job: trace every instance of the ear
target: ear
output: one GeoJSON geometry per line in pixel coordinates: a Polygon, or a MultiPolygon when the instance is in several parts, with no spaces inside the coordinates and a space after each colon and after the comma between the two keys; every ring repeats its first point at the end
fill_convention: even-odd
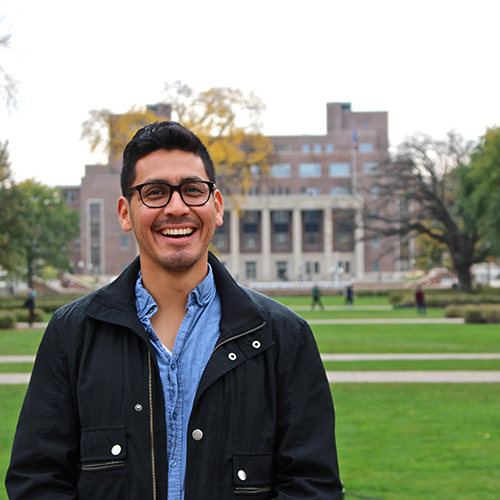
{"type": "Polygon", "coordinates": [[[125,197],[121,196],[118,201],[117,211],[122,230],[127,232],[132,230],[132,225],[130,217],[130,208],[129,201],[125,197]]]}
{"type": "Polygon", "coordinates": [[[216,226],[218,227],[222,225],[223,223],[223,198],[221,193],[219,190],[215,190],[214,193],[214,199],[216,215],[215,214],[216,220],[216,226]]]}

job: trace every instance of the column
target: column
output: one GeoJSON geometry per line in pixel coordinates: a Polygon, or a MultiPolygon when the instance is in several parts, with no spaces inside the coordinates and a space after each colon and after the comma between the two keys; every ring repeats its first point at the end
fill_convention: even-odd
{"type": "Polygon", "coordinates": [[[269,208],[265,208],[261,210],[261,246],[262,268],[262,277],[263,281],[273,281],[274,279],[272,271],[271,246],[271,237],[270,214],[269,208]]]}
{"type": "Polygon", "coordinates": [[[293,235],[293,250],[294,272],[294,276],[291,277],[291,279],[300,280],[304,279],[305,266],[305,262],[303,262],[302,251],[302,230],[301,209],[295,208],[292,213],[293,235]]]}

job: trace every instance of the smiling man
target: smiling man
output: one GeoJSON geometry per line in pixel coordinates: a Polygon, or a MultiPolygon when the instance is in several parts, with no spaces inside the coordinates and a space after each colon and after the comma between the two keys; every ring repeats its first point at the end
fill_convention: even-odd
{"type": "Polygon", "coordinates": [[[10,499],[93,499],[217,500],[234,499],[335,499],[343,496],[338,471],[334,429],[334,410],[328,383],[312,333],[305,321],[275,301],[238,285],[208,249],[216,227],[223,223],[223,199],[215,184],[215,169],[206,148],[193,133],[175,122],[160,122],[141,128],[124,150],[118,216],[123,230],[134,232],[140,255],[115,282],[55,312],[42,341],[17,428],[6,484],[10,499]]]}

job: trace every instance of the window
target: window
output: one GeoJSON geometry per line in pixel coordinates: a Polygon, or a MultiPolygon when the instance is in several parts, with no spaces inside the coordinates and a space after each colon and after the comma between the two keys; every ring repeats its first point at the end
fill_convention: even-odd
{"type": "Polygon", "coordinates": [[[322,249],[323,216],[323,211],[319,210],[302,211],[303,237],[303,251],[321,251],[322,249]]]}
{"type": "Polygon", "coordinates": [[[275,144],[274,146],[274,150],[277,152],[287,152],[292,150],[291,145],[290,143],[283,143],[281,144],[275,144]]]}
{"type": "Polygon", "coordinates": [[[290,188],[281,186],[276,186],[272,188],[272,194],[275,195],[281,196],[285,196],[290,194],[290,188]]]}
{"type": "Polygon", "coordinates": [[[310,148],[309,144],[303,144],[302,147],[302,152],[304,153],[308,153],[310,152],[310,148]]]}
{"type": "Polygon", "coordinates": [[[276,163],[278,164],[274,164],[271,168],[271,172],[270,173],[272,178],[279,178],[290,177],[291,175],[291,164],[287,163],[276,163]]]}
{"type": "Polygon", "coordinates": [[[253,187],[250,187],[248,192],[248,196],[258,196],[260,193],[260,188],[256,186],[251,186],[253,187]]]}
{"type": "Polygon", "coordinates": [[[351,194],[351,190],[350,187],[346,186],[332,186],[330,190],[330,194],[333,196],[346,196],[351,194]]]}
{"type": "Polygon", "coordinates": [[[320,195],[321,191],[321,188],[319,187],[305,187],[303,188],[302,189],[302,194],[308,196],[316,196],[320,195]]]}
{"type": "Polygon", "coordinates": [[[330,177],[349,177],[350,175],[350,163],[330,163],[329,169],[330,177]]]}
{"type": "Polygon", "coordinates": [[[363,121],[362,125],[364,129],[365,128],[368,128],[369,126],[369,122],[367,121],[363,121]]]}
{"type": "Polygon", "coordinates": [[[251,175],[254,177],[258,176],[260,172],[260,169],[258,165],[252,165],[250,168],[251,175]]]}
{"type": "Polygon", "coordinates": [[[301,163],[299,166],[299,173],[300,177],[320,177],[321,175],[321,164],[319,163],[301,163]]]}
{"type": "Polygon", "coordinates": [[[241,219],[241,247],[242,251],[249,251],[251,252],[260,251],[260,211],[249,211],[244,213],[241,219]]]}
{"type": "Polygon", "coordinates": [[[350,273],[350,263],[351,265],[350,261],[345,261],[345,271],[346,273],[350,273]]]}
{"type": "Polygon", "coordinates": [[[379,191],[379,186],[375,184],[374,184],[371,189],[371,196],[375,198],[378,197],[379,191]]]}
{"type": "Polygon", "coordinates": [[[334,152],[334,145],[331,143],[327,143],[325,147],[325,151],[328,153],[330,153],[334,152]]]}
{"type": "Polygon", "coordinates": [[[350,252],[354,250],[355,213],[355,211],[351,209],[347,209],[345,210],[337,210],[333,211],[333,233],[334,239],[333,243],[335,251],[342,252],[350,252]]]}
{"type": "Polygon", "coordinates": [[[359,152],[362,153],[368,153],[373,152],[373,144],[371,143],[360,143],[359,146],[359,152]]]}
{"type": "Polygon", "coordinates": [[[372,264],[373,264],[373,271],[375,272],[379,272],[379,262],[378,260],[374,260],[372,264]]]}
{"type": "Polygon", "coordinates": [[[245,262],[245,273],[246,279],[256,279],[257,277],[257,263],[255,262],[245,262]]]}
{"type": "Polygon", "coordinates": [[[320,144],[314,144],[314,152],[316,153],[320,153],[322,150],[322,145],[320,144]]]}
{"type": "Polygon", "coordinates": [[[231,214],[232,213],[228,212],[224,214],[224,221],[222,225],[215,228],[215,232],[212,241],[213,246],[221,253],[230,253],[230,236],[231,214]]]}
{"type": "Polygon", "coordinates": [[[373,236],[372,242],[372,246],[377,247],[379,246],[379,239],[378,235],[374,235],[376,236],[373,236]]]}
{"type": "Polygon", "coordinates": [[[129,247],[129,241],[127,236],[122,236],[122,248],[123,250],[127,250],[129,247]]]}
{"type": "Polygon", "coordinates": [[[320,262],[315,262],[314,265],[314,270],[315,274],[319,274],[320,272],[320,262]]]}
{"type": "Polygon", "coordinates": [[[101,274],[102,272],[102,238],[103,234],[102,219],[102,200],[97,201],[90,201],[88,206],[90,226],[90,266],[92,273],[101,274]]]}
{"type": "Polygon", "coordinates": [[[378,171],[378,166],[379,168],[378,162],[365,162],[363,165],[364,173],[367,174],[377,173],[378,171]]]}
{"type": "Polygon", "coordinates": [[[272,252],[283,251],[287,251],[291,250],[291,219],[292,215],[290,211],[271,211],[272,231],[272,252]]]}
{"type": "Polygon", "coordinates": [[[281,262],[277,262],[277,277],[279,280],[288,281],[288,275],[287,270],[288,264],[285,260],[281,262]]]}

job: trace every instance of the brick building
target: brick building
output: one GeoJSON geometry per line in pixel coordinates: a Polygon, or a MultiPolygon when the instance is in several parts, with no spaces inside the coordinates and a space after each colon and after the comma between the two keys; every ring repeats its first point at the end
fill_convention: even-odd
{"type": "MultiPolygon", "coordinates": [[[[262,179],[256,171],[250,195],[236,202],[225,192],[224,224],[216,231],[213,243],[230,272],[242,282],[258,281],[269,282],[282,280],[299,281],[360,281],[391,280],[399,277],[401,265],[394,250],[388,252],[376,236],[366,239],[360,226],[363,204],[370,206],[377,198],[376,174],[387,155],[388,145],[388,112],[352,112],[350,103],[327,103],[327,130],[325,135],[311,136],[272,136],[274,155],[270,176],[262,179]]],[[[116,205],[119,194],[119,161],[112,161],[107,165],[88,165],[80,187],[63,187],[67,199],[79,204],[81,216],[81,235],[76,247],[74,263],[80,272],[111,276],[119,274],[138,253],[133,235],[122,231],[116,215],[116,205]]],[[[165,119],[171,114],[168,105],[150,107],[165,119]]]]}

